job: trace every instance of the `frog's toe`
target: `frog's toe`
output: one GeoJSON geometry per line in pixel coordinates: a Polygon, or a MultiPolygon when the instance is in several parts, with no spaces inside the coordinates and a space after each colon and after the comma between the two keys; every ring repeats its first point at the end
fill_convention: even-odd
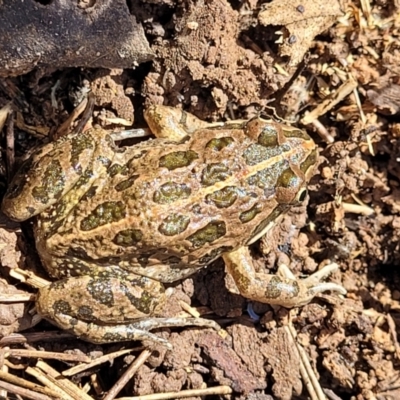
{"type": "Polygon", "coordinates": [[[320,281],[324,279],[328,276],[333,272],[339,269],[339,265],[335,263],[331,263],[322,268],[311,275],[302,282],[306,283],[306,284],[313,288],[314,293],[320,293],[326,291],[335,291],[343,295],[347,293],[346,289],[342,286],[338,284],[330,282],[326,282],[324,283],[320,281]]]}
{"type": "MultiPolygon", "coordinates": [[[[342,286],[338,284],[331,282],[320,282],[324,279],[339,268],[339,265],[335,263],[331,263],[322,268],[314,273],[308,277],[300,281],[302,286],[305,286],[310,296],[314,297],[313,296],[319,293],[322,293],[326,291],[333,291],[343,295],[347,293],[346,289],[342,286]]],[[[290,279],[296,279],[290,270],[285,264],[279,266],[279,274],[285,278],[290,279]]]]}
{"type": "Polygon", "coordinates": [[[297,282],[296,286],[296,296],[291,298],[291,304],[289,305],[290,301],[286,304],[281,304],[289,307],[306,305],[308,303],[313,299],[315,295],[328,291],[332,291],[344,295],[347,293],[346,289],[342,286],[336,283],[330,282],[320,282],[340,267],[335,263],[331,263],[304,279],[296,279],[288,267],[284,264],[279,266],[278,275],[285,279],[293,280],[297,282]]]}

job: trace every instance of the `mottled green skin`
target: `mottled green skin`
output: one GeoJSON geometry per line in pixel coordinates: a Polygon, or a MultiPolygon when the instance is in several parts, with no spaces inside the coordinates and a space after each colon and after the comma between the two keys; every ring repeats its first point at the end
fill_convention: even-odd
{"type": "MultiPolygon", "coordinates": [[[[172,282],[185,277],[219,257],[247,244],[288,207],[302,200],[306,183],[316,162],[317,153],[314,143],[304,132],[258,118],[245,122],[209,127],[200,122],[198,130],[187,124],[191,117],[183,113],[179,122],[169,130],[182,130],[181,139],[157,139],[144,142],[132,147],[117,148],[106,132],[100,129],[93,129],[78,136],[72,134],[42,148],[21,169],[10,186],[2,206],[4,212],[14,219],[21,220],[36,216],[35,232],[37,249],[44,265],[51,276],[61,280],[40,291],[37,307],[40,313],[58,325],[92,341],[105,341],[132,337],[137,318],[159,314],[165,299],[162,282],[172,282]],[[96,333],[87,333],[88,324],[94,324],[96,333]]],[[[161,114],[175,112],[168,108],[156,107],[147,116],[149,124],[157,122],[164,137],[169,136],[163,130],[161,114]]],[[[275,296],[278,286],[274,285],[271,296],[275,296]]]]}

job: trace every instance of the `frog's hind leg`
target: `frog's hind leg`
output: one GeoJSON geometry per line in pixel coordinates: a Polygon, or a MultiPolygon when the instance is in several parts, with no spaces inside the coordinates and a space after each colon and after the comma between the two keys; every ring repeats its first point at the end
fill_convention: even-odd
{"type": "Polygon", "coordinates": [[[290,308],[304,305],[311,301],[316,294],[331,290],[346,295],[346,291],[342,286],[335,283],[324,283],[319,281],[338,268],[337,264],[333,264],[329,265],[305,279],[296,279],[287,267],[280,267],[277,275],[261,273],[257,273],[254,269],[251,257],[247,247],[241,247],[223,256],[227,270],[234,280],[238,291],[246,298],[264,303],[279,305],[290,308]]]}
{"type": "Polygon", "coordinates": [[[162,318],[158,317],[163,309],[168,293],[160,281],[147,277],[125,272],[116,267],[111,270],[99,270],[93,269],[91,276],[85,275],[62,279],[40,288],[36,300],[36,309],[40,315],[59,327],[70,332],[83,339],[93,343],[105,343],[135,340],[148,340],[168,346],[166,341],[153,334],[148,330],[167,327],[199,326],[220,329],[214,321],[198,318],[162,318]]]}
{"type": "Polygon", "coordinates": [[[150,332],[150,330],[162,328],[180,327],[189,326],[194,326],[219,330],[219,325],[214,321],[201,318],[148,318],[128,324],[123,324],[108,326],[92,324],[74,319],[68,315],[64,314],[59,314],[57,319],[65,325],[73,326],[73,330],[69,329],[75,335],[82,339],[95,344],[100,344],[129,341],[150,341],[156,344],[160,344],[171,350],[172,348],[171,344],[165,339],[157,335],[150,332]]]}

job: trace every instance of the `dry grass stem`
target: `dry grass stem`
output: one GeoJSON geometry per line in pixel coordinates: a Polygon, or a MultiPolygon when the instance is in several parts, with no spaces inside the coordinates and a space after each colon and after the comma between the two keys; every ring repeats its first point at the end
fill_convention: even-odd
{"type": "Polygon", "coordinates": [[[73,123],[84,111],[85,110],[88,103],[88,99],[86,96],[81,102],[71,113],[67,120],[58,128],[55,134],[55,137],[61,137],[68,133],[69,130],[73,123]]]}
{"type": "Polygon", "coordinates": [[[159,393],[148,395],[129,397],[125,397],[119,398],[116,400],[161,400],[176,399],[190,397],[195,397],[217,395],[228,395],[233,393],[233,389],[228,386],[218,386],[209,388],[201,389],[184,390],[177,392],[159,393]]]}
{"type": "MultiPolygon", "coordinates": [[[[0,388],[6,390],[10,393],[17,395],[24,396],[22,397],[26,399],[37,400],[53,400],[53,397],[50,397],[46,395],[29,390],[19,386],[7,382],[1,381],[0,382],[0,388]]],[[[65,400],[69,400],[66,397],[65,400]]],[[[61,397],[57,397],[55,398],[59,398],[61,397]]],[[[11,397],[7,397],[10,398],[11,400],[11,397]]]]}
{"type": "Polygon", "coordinates": [[[392,337],[393,342],[395,347],[395,353],[398,360],[400,360],[400,346],[397,338],[396,325],[391,315],[389,314],[386,315],[388,325],[389,327],[389,331],[392,337]]]}
{"type": "Polygon", "coordinates": [[[46,351],[27,350],[21,349],[10,349],[8,352],[9,356],[20,357],[27,357],[40,358],[55,359],[64,361],[75,362],[79,362],[90,363],[91,359],[87,356],[82,354],[69,354],[56,352],[46,351]]]}
{"type": "Polygon", "coordinates": [[[183,301],[179,301],[179,303],[182,309],[187,312],[191,315],[196,318],[198,318],[200,317],[200,313],[194,308],[192,307],[187,303],[183,301]]]}
{"type": "Polygon", "coordinates": [[[9,114],[12,110],[12,103],[10,102],[8,103],[0,109],[0,131],[2,130],[6,122],[7,118],[9,114]]]}
{"type": "Polygon", "coordinates": [[[22,282],[26,283],[33,287],[38,289],[45,286],[49,285],[51,282],[45,279],[38,276],[34,273],[31,271],[24,270],[19,268],[11,269],[10,270],[10,276],[21,281],[22,282]]]}
{"type": "Polygon", "coordinates": [[[308,113],[301,119],[301,124],[308,125],[319,117],[325,114],[340,102],[346,97],[353,92],[353,91],[358,85],[357,81],[356,81],[351,77],[339,87],[336,92],[332,93],[332,95],[323,100],[315,109],[308,113]]]}
{"type": "Polygon", "coordinates": [[[150,356],[152,352],[146,348],[127,369],[123,375],[119,379],[116,383],[109,391],[103,400],[113,400],[115,397],[122,389],[144,363],[150,356]]]}
{"type": "Polygon", "coordinates": [[[22,294],[17,293],[15,294],[4,294],[0,295],[0,303],[16,303],[34,301],[35,299],[35,295],[30,293],[22,294]]]}
{"type": "Polygon", "coordinates": [[[51,367],[46,363],[42,361],[38,361],[36,365],[36,369],[42,371],[47,374],[48,379],[69,395],[69,396],[75,400],[93,400],[91,396],[87,395],[86,393],[65,377],[60,374],[60,373],[51,367]]]}
{"type": "Polygon", "coordinates": [[[29,367],[26,369],[26,373],[34,377],[35,378],[46,387],[55,392],[58,393],[58,398],[60,398],[64,400],[76,400],[71,396],[62,388],[60,386],[57,381],[56,381],[44,373],[39,368],[35,367],[29,367]]]}
{"type": "Polygon", "coordinates": [[[311,122],[311,123],[316,129],[319,135],[325,142],[329,144],[334,143],[334,138],[328,131],[322,123],[317,119],[316,119],[311,122]]]}
{"type": "Polygon", "coordinates": [[[352,213],[364,215],[369,216],[367,215],[371,215],[375,212],[374,211],[373,209],[365,205],[362,205],[351,203],[342,202],[341,205],[342,206],[345,213],[352,213]]]}
{"type": "Polygon", "coordinates": [[[18,377],[10,373],[0,371],[0,379],[7,382],[14,384],[23,388],[31,390],[35,392],[50,396],[56,397],[60,394],[55,391],[47,387],[43,387],[39,385],[18,377]]]}
{"type": "Polygon", "coordinates": [[[93,367],[101,364],[106,362],[110,362],[116,358],[134,351],[137,351],[144,348],[140,347],[139,348],[129,349],[119,351],[109,354],[100,357],[87,363],[88,364],[81,364],[64,371],[62,373],[63,376],[72,376],[78,373],[80,373],[89,369],[93,367]]]}
{"type": "Polygon", "coordinates": [[[300,359],[300,372],[305,383],[307,387],[308,392],[312,400],[327,400],[324,394],[321,386],[318,380],[312,367],[307,354],[301,345],[297,341],[297,334],[292,324],[290,324],[285,327],[288,333],[288,337],[292,337],[293,343],[296,347],[299,353],[300,359]]]}

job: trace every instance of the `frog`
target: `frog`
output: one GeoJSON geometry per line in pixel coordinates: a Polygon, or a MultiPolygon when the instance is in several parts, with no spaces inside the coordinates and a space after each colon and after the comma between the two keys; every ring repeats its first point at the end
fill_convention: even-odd
{"type": "Polygon", "coordinates": [[[273,120],[256,117],[219,123],[208,123],[183,110],[161,105],[152,105],[145,110],[144,117],[155,138],[131,145],[117,145],[109,132],[100,127],[92,127],[83,132],[73,132],[35,150],[13,177],[2,202],[2,211],[12,220],[23,221],[33,218],[36,248],[45,269],[53,281],[38,290],[36,309],[41,316],[60,328],[92,343],[105,343],[136,340],[148,340],[168,347],[168,342],[151,330],[168,327],[197,326],[218,329],[218,324],[211,319],[163,317],[162,311],[169,293],[164,287],[186,278],[222,257],[228,274],[234,279],[234,290],[249,300],[291,308],[307,304],[319,293],[330,291],[345,294],[345,289],[339,284],[321,281],[338,267],[328,266],[303,279],[296,278],[285,270],[272,274],[256,271],[248,248],[273,227],[293,207],[304,202],[307,195],[307,185],[314,173],[318,158],[317,146],[306,131],[273,120]]]}

